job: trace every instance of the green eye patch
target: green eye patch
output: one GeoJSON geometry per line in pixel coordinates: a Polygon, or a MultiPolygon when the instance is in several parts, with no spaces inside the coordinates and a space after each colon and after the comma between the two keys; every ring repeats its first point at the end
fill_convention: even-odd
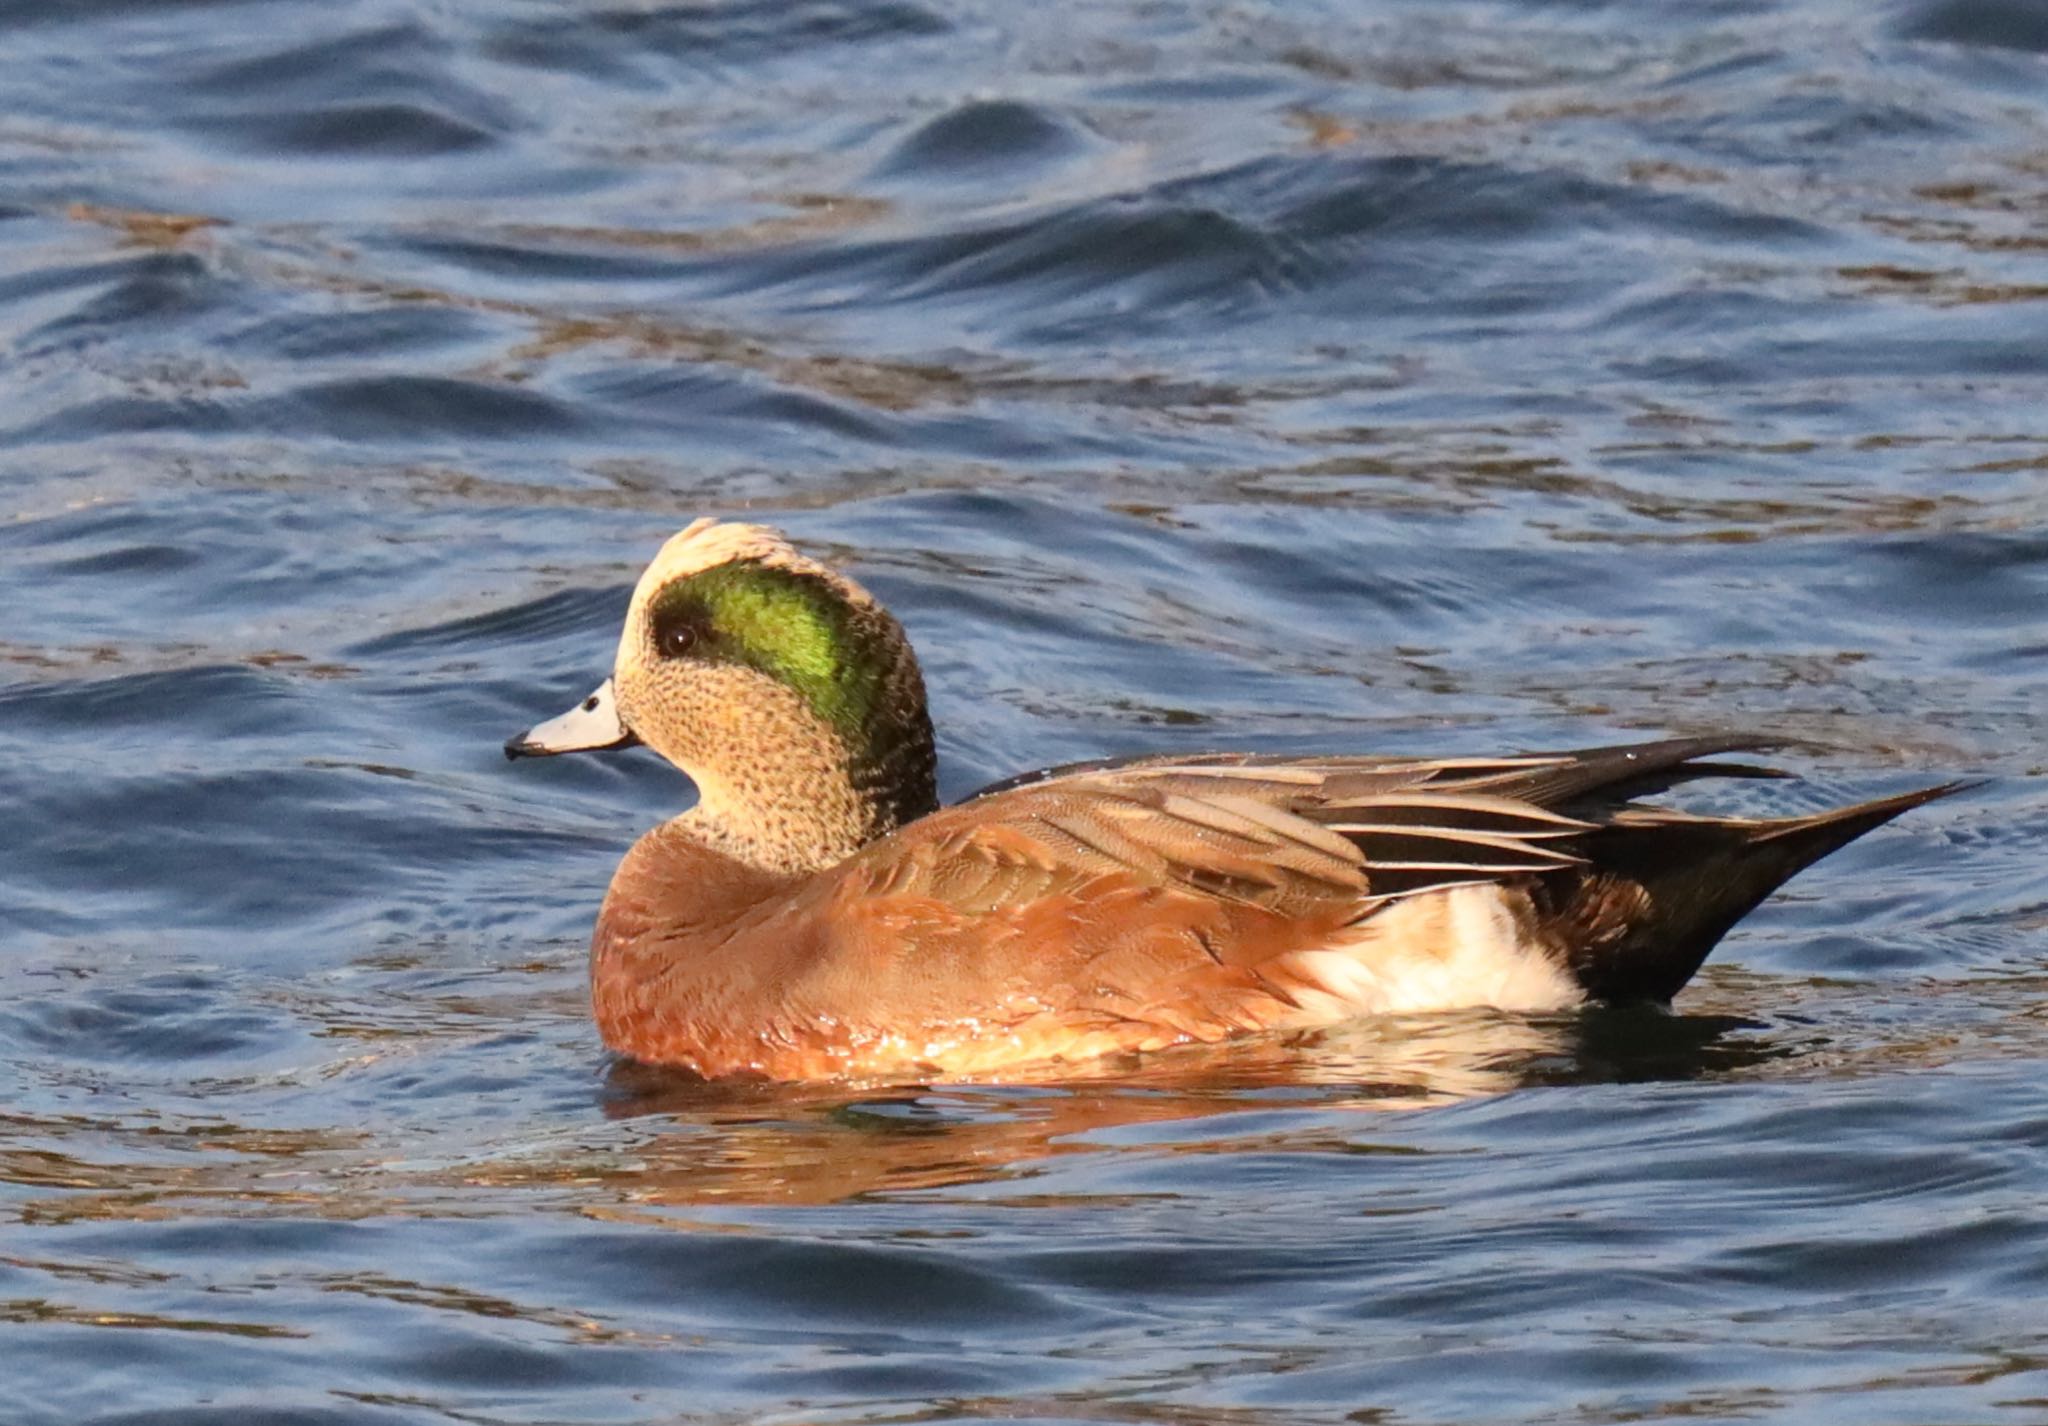
{"type": "Polygon", "coordinates": [[[818,576],[744,561],[718,566],[673,582],[656,596],[650,611],[654,646],[658,654],[752,667],[791,688],[851,746],[861,746],[890,663],[884,624],[848,602],[831,582],[818,576]]]}

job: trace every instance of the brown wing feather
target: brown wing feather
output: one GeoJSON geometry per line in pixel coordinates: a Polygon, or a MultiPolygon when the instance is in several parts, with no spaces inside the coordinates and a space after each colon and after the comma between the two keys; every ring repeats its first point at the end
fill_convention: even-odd
{"type": "Polygon", "coordinates": [[[1350,840],[1269,804],[1230,793],[1197,796],[1136,782],[1085,775],[1020,789],[932,815],[865,850],[848,868],[874,891],[935,898],[953,904],[1015,904],[1039,895],[1066,894],[1103,877],[1245,903],[1279,914],[1296,915],[1353,904],[1370,893],[1362,857],[1350,840]]]}
{"type": "Polygon", "coordinates": [[[1468,882],[1559,870],[1579,863],[1579,840],[1631,797],[1697,776],[1774,776],[1774,770],[1706,763],[1704,757],[1765,746],[1757,738],[1677,738],[1627,746],[1508,756],[1417,759],[1359,756],[1294,758],[1232,753],[1137,758],[1050,769],[995,785],[965,803],[979,820],[1012,824],[1059,854],[1138,876],[1149,884],[1173,884],[1278,910],[1326,904],[1333,895],[1357,897],[1361,916],[1389,899],[1468,882]]]}
{"type": "Polygon", "coordinates": [[[1420,759],[1369,755],[1310,757],[1225,752],[1190,755],[1151,755],[1064,765],[1023,774],[986,786],[966,800],[973,801],[1032,786],[1083,777],[1135,775],[1171,779],[1180,784],[1229,779],[1243,784],[1320,788],[1326,802],[1376,794],[1402,787],[1426,785],[1442,791],[1484,791],[1551,809],[1598,794],[1618,802],[1692,778],[1709,776],[1784,777],[1774,768],[1699,761],[1725,753],[1764,751],[1784,741],[1732,735],[1668,739],[1634,744],[1504,756],[1420,759]]]}
{"type": "Polygon", "coordinates": [[[986,795],[934,815],[875,845],[856,859],[880,888],[984,907],[1072,888],[1082,881],[1108,876],[1313,920],[1346,910],[1353,920],[1390,898],[1473,881],[1556,870],[1579,863],[1574,841],[1593,824],[1497,792],[1469,790],[1470,780],[1536,771],[1533,759],[1376,762],[1328,759],[1279,763],[1155,761],[1070,773],[986,795]]]}

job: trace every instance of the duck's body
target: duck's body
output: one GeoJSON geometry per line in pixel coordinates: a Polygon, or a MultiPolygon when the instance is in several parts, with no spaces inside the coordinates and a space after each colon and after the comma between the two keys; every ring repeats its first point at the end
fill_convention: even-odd
{"type": "Polygon", "coordinates": [[[605,1043],[627,1056],[716,1076],[750,1074],[782,1079],[974,1076],[1260,1031],[1321,1027],[1365,1015],[1485,1006],[1537,1013],[1595,1000],[1670,999],[1728,927],[1802,866],[1946,787],[1781,822],[1702,819],[1629,801],[1692,777],[1762,772],[1698,761],[1757,742],[1699,739],[1495,759],[1159,757],[1027,774],[941,811],[935,804],[922,686],[900,629],[863,591],[756,527],[698,523],[669,543],[638,587],[612,682],[579,709],[508,744],[508,752],[545,753],[646,739],[698,780],[700,806],[643,836],[616,872],[593,935],[591,997],[605,1043]]]}

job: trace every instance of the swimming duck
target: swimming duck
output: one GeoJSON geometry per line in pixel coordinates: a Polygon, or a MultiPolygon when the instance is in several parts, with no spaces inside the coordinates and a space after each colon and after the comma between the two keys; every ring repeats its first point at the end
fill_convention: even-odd
{"type": "Polygon", "coordinates": [[[1632,800],[1695,777],[1783,775],[1705,758],[1767,746],[1752,738],[1683,738],[1615,747],[1491,757],[1164,755],[1079,764],[1022,774],[941,808],[923,679],[903,628],[865,589],[762,526],[699,519],[666,542],[635,586],[610,678],[576,708],[507,742],[508,758],[646,744],[685,772],[700,791],[697,806],[640,837],[614,874],[592,935],[591,996],[602,1039],[621,1055],[719,1078],[965,1078],[1382,1014],[1482,1007],[1546,1013],[1594,1001],[1669,1001],[1736,921],[1802,867],[1956,783],[1778,821],[1704,818],[1632,800]]]}

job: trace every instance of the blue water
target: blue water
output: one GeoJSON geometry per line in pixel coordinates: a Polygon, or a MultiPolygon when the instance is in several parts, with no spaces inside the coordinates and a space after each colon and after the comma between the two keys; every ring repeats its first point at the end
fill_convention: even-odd
{"type": "Polygon", "coordinates": [[[16,1423],[1200,1423],[2041,1422],[2048,1404],[2048,10],[2034,0],[1273,5],[0,1],[0,1421],[16,1423]],[[498,744],[603,676],[631,580],[662,537],[700,513],[767,518],[856,572],[901,613],[923,653],[952,793],[1029,766],[1153,747],[1487,752],[1661,733],[1758,730],[1799,739],[1802,782],[1699,789],[1703,807],[1794,810],[1959,775],[1985,779],[1821,864],[1743,924],[1668,1015],[1450,1016],[1189,1052],[1059,1088],[709,1087],[607,1061],[582,999],[588,924],[618,855],[689,792],[647,753],[508,766],[498,744]]]}

